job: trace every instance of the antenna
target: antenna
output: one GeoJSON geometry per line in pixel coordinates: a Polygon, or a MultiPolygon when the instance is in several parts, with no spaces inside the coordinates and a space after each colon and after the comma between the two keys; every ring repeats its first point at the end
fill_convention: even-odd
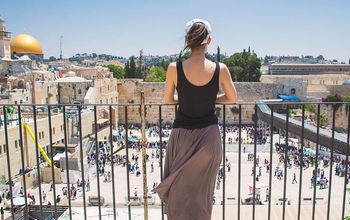
{"type": "Polygon", "coordinates": [[[60,60],[64,59],[63,58],[62,48],[63,46],[63,36],[60,36],[60,60]]]}

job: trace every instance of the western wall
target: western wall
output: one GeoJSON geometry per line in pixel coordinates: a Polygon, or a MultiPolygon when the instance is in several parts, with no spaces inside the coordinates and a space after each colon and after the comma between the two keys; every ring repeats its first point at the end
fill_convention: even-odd
{"type": "MultiPolygon", "coordinates": [[[[118,79],[118,104],[139,104],[141,91],[144,91],[146,104],[164,104],[164,89],[165,83],[149,82],[144,82],[140,79],[118,79]]],[[[234,84],[237,91],[238,102],[243,104],[242,106],[242,123],[252,123],[252,115],[254,112],[254,105],[248,105],[243,103],[245,103],[263,99],[275,99],[279,93],[283,90],[283,85],[276,83],[246,82],[235,82],[234,84]]],[[[147,123],[154,124],[159,123],[159,105],[154,105],[146,107],[146,119],[147,123]]],[[[167,105],[162,107],[162,115],[163,123],[170,124],[173,122],[175,115],[175,105],[167,105]]],[[[236,113],[239,105],[228,105],[226,108],[226,123],[229,124],[238,123],[238,114],[236,113]]],[[[129,124],[134,123],[140,124],[140,111],[138,106],[128,106],[127,116],[129,124]]],[[[119,109],[119,123],[125,123],[125,107],[121,106],[119,109]]],[[[223,112],[222,105],[217,105],[217,113],[219,117],[219,121],[222,121],[223,112]]]]}

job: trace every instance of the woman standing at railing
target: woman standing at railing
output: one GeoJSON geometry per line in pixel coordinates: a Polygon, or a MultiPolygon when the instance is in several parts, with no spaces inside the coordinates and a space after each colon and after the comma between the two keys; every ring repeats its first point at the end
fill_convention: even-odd
{"type": "Polygon", "coordinates": [[[215,182],[222,156],[222,146],[217,117],[214,110],[216,103],[226,104],[235,103],[237,99],[235,88],[231,79],[230,72],[224,64],[212,62],[205,58],[206,47],[211,43],[211,28],[208,22],[200,19],[193,19],[186,24],[185,49],[191,49],[191,57],[182,62],[172,63],[168,66],[165,90],[165,104],[179,104],[172,130],[167,147],[164,172],[164,180],[153,191],[157,193],[166,206],[165,211],[169,220],[207,220],[211,219],[212,204],[215,182]],[[220,87],[224,90],[223,94],[217,95],[220,87]],[[174,94],[177,89],[177,95],[174,94]]]}

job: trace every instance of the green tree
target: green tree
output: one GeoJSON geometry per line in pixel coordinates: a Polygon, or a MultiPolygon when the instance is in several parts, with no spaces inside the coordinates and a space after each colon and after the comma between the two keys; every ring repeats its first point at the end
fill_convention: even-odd
{"type": "Polygon", "coordinates": [[[131,60],[126,62],[128,63],[125,64],[125,78],[137,78],[137,70],[135,61],[135,57],[133,56],[129,59],[131,60]]]}
{"type": "Polygon", "coordinates": [[[225,63],[229,70],[231,74],[232,80],[238,82],[259,82],[262,74],[260,69],[261,65],[261,61],[257,56],[256,54],[251,54],[250,51],[243,50],[243,52],[233,54],[233,55],[227,58],[223,59],[222,63],[225,63]]]}
{"type": "Polygon", "coordinates": [[[129,72],[128,74],[129,78],[136,78],[137,74],[137,72],[135,60],[134,56],[132,56],[130,62],[130,67],[129,72]]]}
{"type": "MultiPolygon", "coordinates": [[[[191,52],[188,51],[183,54],[182,55],[182,50],[179,55],[179,56],[176,61],[183,61],[187,59],[191,56],[191,52]]],[[[210,55],[209,53],[205,53],[205,57],[210,60],[214,62],[215,62],[215,56],[210,55]]]]}
{"type": "Polygon", "coordinates": [[[127,61],[124,68],[125,74],[125,78],[130,78],[130,74],[129,76],[130,72],[130,65],[129,61],[127,61]]]}
{"type": "Polygon", "coordinates": [[[147,82],[164,82],[166,79],[166,72],[163,67],[162,67],[157,66],[150,69],[148,75],[145,80],[147,82]]]}
{"type": "Polygon", "coordinates": [[[169,60],[162,59],[160,66],[165,70],[167,70],[170,63],[169,60]]]}
{"type": "Polygon", "coordinates": [[[107,65],[107,66],[109,70],[109,71],[113,72],[113,76],[116,78],[120,79],[125,78],[125,69],[123,67],[111,64],[107,65]]]}
{"type": "Polygon", "coordinates": [[[320,114],[320,121],[321,125],[323,125],[328,122],[328,117],[324,114],[320,114]]]}

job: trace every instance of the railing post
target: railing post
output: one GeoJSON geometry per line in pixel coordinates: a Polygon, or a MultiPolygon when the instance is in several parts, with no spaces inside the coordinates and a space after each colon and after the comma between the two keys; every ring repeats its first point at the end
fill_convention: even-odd
{"type": "Polygon", "coordinates": [[[142,141],[142,156],[143,176],[143,187],[144,207],[144,220],[148,220],[148,203],[147,198],[148,200],[147,189],[147,182],[146,163],[146,145],[145,124],[145,106],[144,91],[141,91],[141,121],[142,141]]]}

